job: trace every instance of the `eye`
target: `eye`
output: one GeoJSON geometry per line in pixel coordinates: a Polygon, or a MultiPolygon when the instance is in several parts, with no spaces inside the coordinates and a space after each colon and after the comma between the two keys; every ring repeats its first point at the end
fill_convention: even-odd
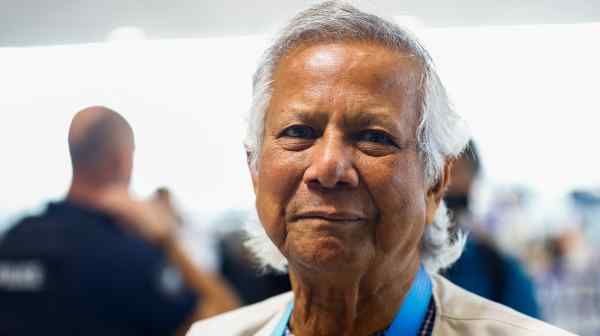
{"type": "Polygon", "coordinates": [[[280,135],[280,137],[284,137],[304,139],[313,139],[317,138],[317,132],[312,127],[305,125],[294,125],[285,129],[280,135]]]}
{"type": "Polygon", "coordinates": [[[359,133],[357,139],[359,141],[363,141],[378,144],[390,146],[396,146],[396,144],[389,135],[382,131],[376,130],[366,130],[359,133]]]}

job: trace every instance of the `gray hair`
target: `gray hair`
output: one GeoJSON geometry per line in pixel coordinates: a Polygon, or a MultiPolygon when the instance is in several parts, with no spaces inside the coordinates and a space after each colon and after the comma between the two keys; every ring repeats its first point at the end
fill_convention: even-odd
{"type": "MultiPolygon", "coordinates": [[[[280,59],[295,47],[303,43],[314,43],[336,41],[363,41],[380,44],[392,50],[406,53],[422,62],[422,76],[418,93],[421,97],[420,110],[420,121],[416,130],[417,148],[424,165],[425,181],[429,187],[438,183],[447,159],[460,154],[470,137],[470,133],[464,121],[454,110],[450,102],[446,91],[435,69],[432,58],[421,44],[409,31],[379,17],[362,11],[347,3],[339,1],[325,1],[299,13],[280,33],[272,46],[266,50],[254,75],[253,82],[253,97],[245,143],[251,168],[256,171],[264,134],[265,115],[269,105],[272,93],[273,74],[280,59]]],[[[434,273],[454,262],[461,254],[465,238],[460,232],[452,230],[446,208],[443,202],[438,209],[432,224],[427,226],[421,242],[421,255],[423,263],[430,272],[434,273]]],[[[255,222],[248,230],[250,238],[247,245],[257,254],[264,266],[268,266],[281,270],[285,270],[287,262],[270,240],[262,227],[255,222]]]]}

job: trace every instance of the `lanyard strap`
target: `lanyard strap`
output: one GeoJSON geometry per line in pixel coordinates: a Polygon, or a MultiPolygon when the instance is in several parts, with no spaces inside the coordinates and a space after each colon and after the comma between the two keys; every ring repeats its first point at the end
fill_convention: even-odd
{"type": "Polygon", "coordinates": [[[429,276],[421,264],[416,277],[411,286],[397,314],[388,330],[386,331],[385,336],[417,336],[426,316],[432,295],[432,284],[429,276]]]}
{"type": "MultiPolygon", "coordinates": [[[[426,316],[429,305],[432,295],[432,284],[429,276],[422,265],[421,265],[417,274],[400,308],[388,330],[385,332],[385,336],[417,336],[417,335],[426,316]]],[[[271,336],[284,336],[293,310],[293,301],[289,303],[281,319],[274,330],[271,336]]]]}
{"type": "Polygon", "coordinates": [[[272,334],[272,336],[284,336],[293,310],[293,300],[292,300],[286,309],[282,318],[277,325],[272,334]]]}

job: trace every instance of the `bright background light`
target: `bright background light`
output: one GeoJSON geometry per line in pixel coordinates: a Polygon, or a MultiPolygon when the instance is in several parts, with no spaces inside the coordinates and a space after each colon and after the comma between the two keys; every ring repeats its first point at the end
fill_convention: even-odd
{"type": "MultiPolygon", "coordinates": [[[[145,196],[161,184],[171,187],[185,207],[201,212],[215,213],[228,208],[247,208],[252,205],[253,197],[243,149],[244,121],[250,102],[252,73],[268,39],[262,36],[145,41],[67,46],[0,49],[0,145],[2,149],[0,208],[14,212],[63,196],[71,178],[66,139],[69,122],[75,112],[88,105],[105,105],[123,114],[132,123],[137,139],[134,190],[145,196]]],[[[569,25],[512,26],[475,28],[425,29],[420,32],[438,65],[458,111],[467,118],[480,145],[487,177],[494,182],[526,185],[543,193],[560,194],[574,187],[600,185],[600,159],[597,153],[600,103],[598,99],[600,46],[596,41],[600,33],[600,24],[575,24],[569,25]]]]}
{"type": "Polygon", "coordinates": [[[120,41],[118,42],[127,41],[138,41],[146,39],[146,35],[143,29],[133,26],[123,26],[112,30],[108,35],[107,40],[113,42],[120,41]]]}
{"type": "Polygon", "coordinates": [[[467,118],[479,143],[488,177],[502,183],[517,183],[532,187],[541,192],[560,193],[576,186],[600,185],[600,156],[596,154],[600,138],[600,103],[598,99],[598,81],[600,77],[600,44],[594,42],[600,32],[600,24],[592,24],[465,28],[427,31],[428,44],[441,69],[442,75],[459,111],[467,118]]]}

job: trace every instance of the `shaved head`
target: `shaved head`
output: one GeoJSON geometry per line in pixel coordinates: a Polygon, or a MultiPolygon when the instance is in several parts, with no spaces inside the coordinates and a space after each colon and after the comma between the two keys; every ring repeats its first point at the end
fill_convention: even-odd
{"type": "Polygon", "coordinates": [[[79,111],[73,119],[70,127],[68,141],[74,177],[84,180],[88,183],[95,184],[105,184],[119,182],[124,182],[128,183],[131,175],[133,157],[134,139],[132,128],[126,120],[118,113],[108,108],[101,106],[92,106],[79,111]]]}

